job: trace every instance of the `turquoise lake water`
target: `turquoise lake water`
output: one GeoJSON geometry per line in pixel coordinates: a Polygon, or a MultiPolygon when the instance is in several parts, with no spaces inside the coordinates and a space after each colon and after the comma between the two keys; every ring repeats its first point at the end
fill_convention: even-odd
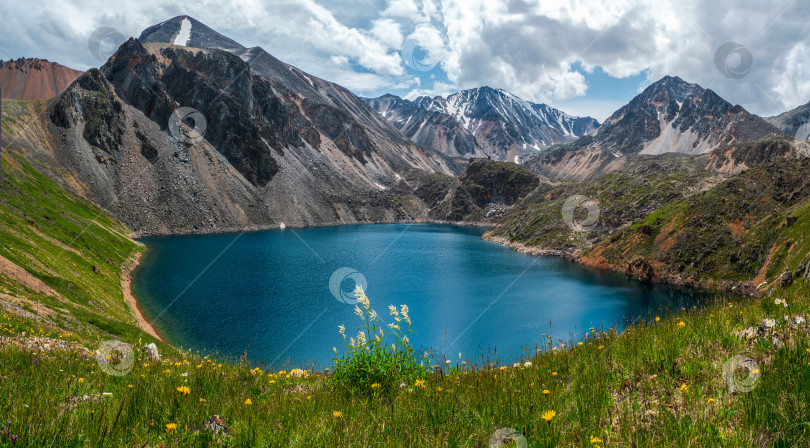
{"type": "Polygon", "coordinates": [[[347,333],[355,333],[360,321],[354,314],[351,291],[357,282],[364,283],[373,308],[389,323],[388,304],[408,304],[415,332],[410,342],[432,352],[435,360],[462,358],[479,365],[488,360],[510,363],[524,358],[546,342],[541,334],[551,335],[556,343],[576,341],[589,327],[621,329],[628,321],[672,309],[701,303],[699,294],[664,286],[646,286],[617,273],[599,271],[557,258],[523,255],[496,243],[481,240],[484,228],[434,224],[393,224],[389,225],[363,225],[277,230],[239,234],[156,237],[141,239],[150,249],[135,275],[134,287],[147,317],[174,343],[207,354],[236,357],[246,353],[249,359],[273,368],[312,367],[319,369],[330,366],[334,347],[342,347],[337,325],[346,324],[347,333]]]}

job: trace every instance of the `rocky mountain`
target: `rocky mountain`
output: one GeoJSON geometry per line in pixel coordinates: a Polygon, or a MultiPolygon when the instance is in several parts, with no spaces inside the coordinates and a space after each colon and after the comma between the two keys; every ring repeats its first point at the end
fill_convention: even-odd
{"type": "Polygon", "coordinates": [[[780,134],[780,130],[759,117],[748,112],[741,106],[728,103],[712,91],[684,81],[677,77],[666,76],[648,87],[605,121],[596,132],[575,142],[538,155],[534,155],[524,162],[535,171],[550,176],[573,179],[584,179],[619,169],[628,163],[624,158],[629,155],[653,155],[667,153],[677,153],[689,155],[705,154],[715,150],[736,146],[763,138],[771,134],[780,134]]]}
{"type": "Polygon", "coordinates": [[[280,62],[259,48],[246,49],[190,17],[182,16],[146,29],[141,40],[130,39],[99,69],[86,72],[42,111],[42,130],[20,133],[7,144],[22,149],[36,147],[38,134],[45,133],[49,141],[47,151],[39,151],[41,159],[58,167],[60,182],[108,210],[139,234],[218,231],[291,225],[400,221],[426,218],[428,208],[414,193],[408,177],[413,172],[460,174],[462,168],[441,153],[415,145],[349,91],[280,62]]]}
{"type": "MultiPolygon", "coordinates": [[[[451,146],[448,142],[460,145],[468,140],[467,133],[473,136],[484,153],[498,160],[514,161],[524,155],[531,154],[555,144],[570,142],[597,128],[599,124],[595,119],[588,117],[574,117],[547,105],[528,102],[508,92],[487,87],[461,91],[447,97],[420,97],[411,102],[389,95],[366,101],[395,125],[403,134],[424,145],[441,148],[451,146]],[[452,118],[455,122],[449,121],[446,117],[452,118]],[[468,131],[463,134],[460,129],[468,131]]],[[[459,151],[457,155],[468,156],[474,152],[463,153],[459,151]]]]}
{"type": "Polygon", "coordinates": [[[3,98],[26,100],[43,99],[50,99],[65,90],[82,72],[61,65],[47,60],[35,58],[20,58],[15,60],[4,61],[0,60],[0,86],[3,98]]]}
{"type": "Polygon", "coordinates": [[[474,135],[460,124],[454,117],[444,113],[427,109],[414,102],[389,94],[376,98],[365,100],[372,108],[378,112],[402,133],[418,144],[435,149],[449,156],[465,158],[478,157],[486,157],[486,153],[474,135]]]}
{"type": "Polygon", "coordinates": [[[808,103],[774,117],[768,117],[766,120],[786,134],[792,136],[796,139],[802,140],[806,140],[810,139],[810,103],[808,103]]]}

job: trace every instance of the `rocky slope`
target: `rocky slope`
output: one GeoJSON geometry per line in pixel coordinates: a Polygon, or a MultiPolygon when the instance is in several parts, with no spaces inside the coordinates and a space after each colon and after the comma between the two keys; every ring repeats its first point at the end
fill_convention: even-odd
{"type": "Polygon", "coordinates": [[[525,168],[510,162],[493,161],[488,159],[471,159],[462,177],[454,178],[438,174],[418,176],[415,194],[431,207],[429,217],[433,220],[487,223],[495,223],[518,202],[540,186],[543,180],[525,168]]]}
{"type": "Polygon", "coordinates": [[[646,88],[643,92],[617,111],[594,133],[575,142],[526,159],[525,163],[538,173],[556,177],[583,180],[620,169],[628,164],[626,156],[635,154],[650,155],[668,153],[678,153],[692,155],[705,154],[715,150],[733,147],[762,138],[771,134],[780,134],[779,129],[741,107],[732,105],[710,90],[686,82],[677,77],[667,76],[646,88]]]}
{"type": "Polygon", "coordinates": [[[61,65],[57,63],[35,58],[20,58],[16,60],[0,61],[0,86],[3,98],[27,100],[42,99],[50,99],[65,90],[82,72],[61,65]]]}
{"type": "Polygon", "coordinates": [[[792,136],[796,139],[802,140],[806,140],[810,139],[810,103],[808,103],[774,117],[768,117],[766,120],[786,134],[792,136]]]}
{"type": "MultiPolygon", "coordinates": [[[[62,183],[109,210],[138,234],[220,231],[286,225],[308,225],[424,219],[428,214],[427,206],[414,195],[407,174],[416,171],[454,175],[460,168],[446,156],[411,143],[349,91],[283,65],[284,76],[275,76],[271,69],[282,63],[253,48],[256,66],[229,52],[214,48],[232,42],[190,18],[181,17],[149,29],[152,40],[186,20],[193,23],[189,44],[211,45],[206,49],[155,42],[144,44],[134,38],[123,44],[102,68],[85,73],[43,111],[44,130],[52,145],[40,155],[62,170],[62,183]],[[181,121],[176,116],[191,107],[195,112],[181,121]]],[[[8,144],[31,148],[33,138],[22,133],[8,144]]]]}
{"type": "Polygon", "coordinates": [[[474,135],[467,130],[453,117],[444,113],[423,108],[416,103],[398,97],[394,95],[387,94],[378,98],[364,100],[402,133],[418,144],[435,149],[449,156],[462,158],[479,157],[486,157],[486,153],[474,135]]]}
{"type": "MultiPolygon", "coordinates": [[[[473,136],[484,153],[497,160],[513,161],[527,154],[531,154],[555,144],[570,142],[598,127],[598,121],[589,117],[574,117],[547,105],[528,102],[508,92],[487,87],[461,91],[447,97],[421,97],[411,102],[389,95],[366,101],[390,121],[402,132],[413,140],[432,147],[445,148],[449,146],[448,142],[467,142],[469,133],[473,136]]],[[[460,156],[474,156],[473,150],[459,153],[460,156]]]]}

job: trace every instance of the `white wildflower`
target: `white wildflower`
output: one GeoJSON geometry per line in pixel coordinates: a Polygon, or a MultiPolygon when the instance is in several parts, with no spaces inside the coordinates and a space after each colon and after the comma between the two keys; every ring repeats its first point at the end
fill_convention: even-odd
{"type": "Polygon", "coordinates": [[[524,363],[524,367],[527,368],[532,367],[533,364],[529,361],[528,361],[524,363]]]}
{"type": "Polygon", "coordinates": [[[776,323],[774,319],[765,319],[763,322],[766,327],[771,328],[775,327],[776,323]]]}
{"type": "Polygon", "coordinates": [[[394,305],[389,305],[388,308],[391,316],[398,316],[399,313],[394,305]]]}
{"type": "Polygon", "coordinates": [[[341,325],[337,328],[339,328],[339,333],[345,337],[345,326],[343,325],[341,325]]]}
{"type": "Polygon", "coordinates": [[[395,330],[399,330],[400,328],[398,324],[399,323],[392,323],[388,325],[391,329],[395,330]]]}
{"type": "Polygon", "coordinates": [[[363,313],[361,309],[356,305],[355,308],[354,312],[357,316],[362,318],[363,317],[363,313]]]}

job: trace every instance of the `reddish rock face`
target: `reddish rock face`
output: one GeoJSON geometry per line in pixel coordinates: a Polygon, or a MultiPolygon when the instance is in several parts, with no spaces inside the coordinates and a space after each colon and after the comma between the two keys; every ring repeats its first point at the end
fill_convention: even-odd
{"type": "Polygon", "coordinates": [[[82,72],[45,60],[34,58],[29,59],[21,58],[16,60],[0,61],[0,86],[4,98],[18,99],[23,100],[48,99],[52,98],[66,89],[82,72]]]}

